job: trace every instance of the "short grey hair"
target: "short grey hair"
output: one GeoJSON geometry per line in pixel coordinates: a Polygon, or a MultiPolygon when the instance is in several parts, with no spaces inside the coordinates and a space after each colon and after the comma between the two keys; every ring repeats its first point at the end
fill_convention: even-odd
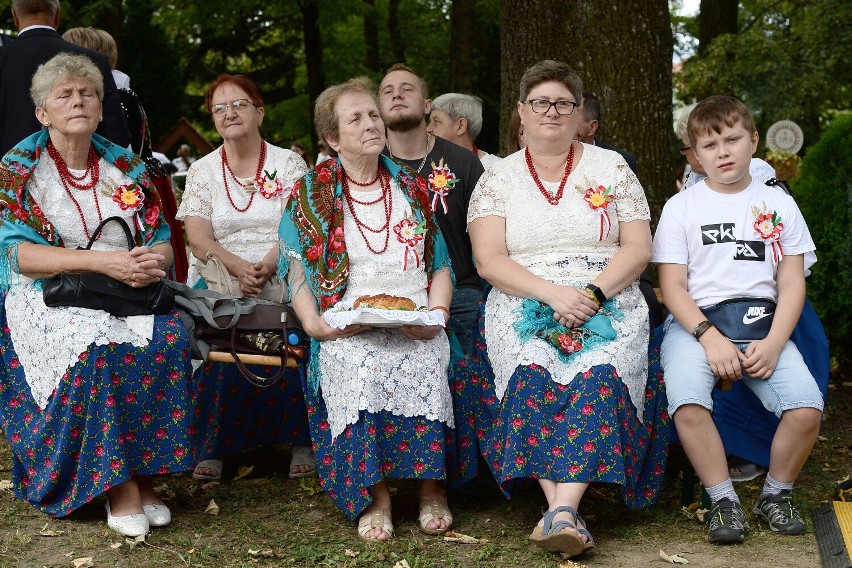
{"type": "Polygon", "coordinates": [[[341,96],[348,93],[362,93],[368,95],[379,109],[380,104],[374,83],[367,76],[361,76],[349,80],[343,83],[329,87],[318,96],[315,102],[314,124],[319,140],[339,142],[339,126],[336,105],[341,96]]]}
{"type": "Polygon", "coordinates": [[[33,77],[30,90],[30,95],[36,107],[44,108],[48,97],[51,91],[57,83],[70,80],[81,80],[90,84],[95,90],[100,101],[103,102],[104,94],[104,84],[103,77],[99,69],[88,56],[79,54],[60,53],[38,67],[33,77]]]}
{"type": "Polygon", "coordinates": [[[697,103],[689,105],[682,109],[675,127],[675,133],[679,141],[689,140],[687,128],[689,117],[692,111],[697,105],[697,103]]]}
{"type": "Polygon", "coordinates": [[[52,19],[60,10],[60,0],[12,0],[11,7],[19,17],[23,15],[30,15],[44,13],[49,14],[52,19]]]}
{"type": "Polygon", "coordinates": [[[446,113],[452,121],[456,121],[461,118],[466,118],[468,125],[468,132],[472,140],[475,140],[481,131],[482,127],[482,100],[476,96],[457,93],[446,93],[432,100],[432,109],[436,108],[446,113]]]}

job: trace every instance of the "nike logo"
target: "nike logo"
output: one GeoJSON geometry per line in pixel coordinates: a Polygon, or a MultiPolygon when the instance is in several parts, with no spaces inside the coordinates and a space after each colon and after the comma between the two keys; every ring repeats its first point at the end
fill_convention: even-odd
{"type": "Polygon", "coordinates": [[[761,308],[759,314],[754,314],[748,313],[744,315],[742,319],[742,324],[749,325],[759,320],[774,314],[770,313],[763,313],[763,308],[761,308]]]}

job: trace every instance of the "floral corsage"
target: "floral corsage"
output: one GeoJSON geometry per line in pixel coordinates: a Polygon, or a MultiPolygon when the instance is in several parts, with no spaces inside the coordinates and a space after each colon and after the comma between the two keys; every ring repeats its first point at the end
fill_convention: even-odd
{"type": "Polygon", "coordinates": [[[596,188],[590,187],[585,190],[584,195],[584,200],[588,203],[589,207],[599,217],[599,235],[598,240],[602,241],[608,236],[611,229],[611,220],[608,211],[608,206],[613,200],[614,196],[610,187],[605,187],[600,185],[596,188]]]}
{"type": "Polygon", "coordinates": [[[752,206],[752,213],[755,220],[753,226],[755,233],[765,244],[769,245],[772,251],[772,256],[773,266],[777,266],[784,256],[783,250],[780,240],[784,225],[776,210],[769,212],[765,202],[762,203],[762,210],[755,205],[752,206]]]}
{"type": "Polygon", "coordinates": [[[279,179],[277,179],[277,168],[273,172],[263,171],[266,177],[260,176],[255,182],[258,190],[262,197],[269,200],[279,197],[284,191],[283,185],[279,179]]]}
{"type": "Polygon", "coordinates": [[[125,184],[117,187],[112,196],[112,200],[119,205],[122,210],[129,210],[137,211],[141,208],[145,198],[137,183],[133,183],[125,184]]]}

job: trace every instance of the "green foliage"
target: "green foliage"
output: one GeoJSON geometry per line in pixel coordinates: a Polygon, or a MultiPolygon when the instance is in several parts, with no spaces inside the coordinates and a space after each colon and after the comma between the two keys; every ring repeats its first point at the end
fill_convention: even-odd
{"type": "Polygon", "coordinates": [[[777,120],[788,119],[796,121],[804,129],[806,146],[818,140],[823,124],[833,109],[848,109],[852,104],[852,74],[845,58],[852,49],[852,29],[847,25],[852,19],[852,3],[845,0],[752,0],[740,3],[740,33],[717,37],[701,57],[693,57],[686,62],[679,78],[679,96],[686,101],[703,98],[712,94],[734,94],[743,99],[752,111],[762,133],[777,120]]]}
{"type": "Polygon", "coordinates": [[[830,343],[832,355],[841,365],[852,363],[852,322],[848,316],[852,311],[852,112],[837,117],[827,129],[819,142],[810,148],[803,161],[799,176],[793,184],[794,196],[809,226],[819,257],[808,280],[809,295],[825,327],[830,343]]]}

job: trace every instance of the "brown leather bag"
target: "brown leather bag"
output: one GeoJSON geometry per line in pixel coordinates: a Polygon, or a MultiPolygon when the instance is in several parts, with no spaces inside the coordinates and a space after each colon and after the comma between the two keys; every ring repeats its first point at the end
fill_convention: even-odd
{"type": "Polygon", "coordinates": [[[213,318],[217,324],[226,329],[217,329],[209,325],[197,326],[195,332],[197,337],[213,346],[219,347],[231,353],[240,372],[247,381],[258,387],[268,387],[274,385],[282,378],[285,371],[287,358],[292,357],[299,361],[305,361],[307,357],[306,338],[301,323],[291,306],[269,300],[237,298],[218,299],[214,304],[214,311],[222,302],[247,301],[254,303],[254,309],[249,313],[241,313],[235,324],[231,325],[232,316],[222,316],[213,318]],[[238,353],[281,356],[281,366],[271,377],[261,377],[252,372],[239,357],[238,353]]]}

